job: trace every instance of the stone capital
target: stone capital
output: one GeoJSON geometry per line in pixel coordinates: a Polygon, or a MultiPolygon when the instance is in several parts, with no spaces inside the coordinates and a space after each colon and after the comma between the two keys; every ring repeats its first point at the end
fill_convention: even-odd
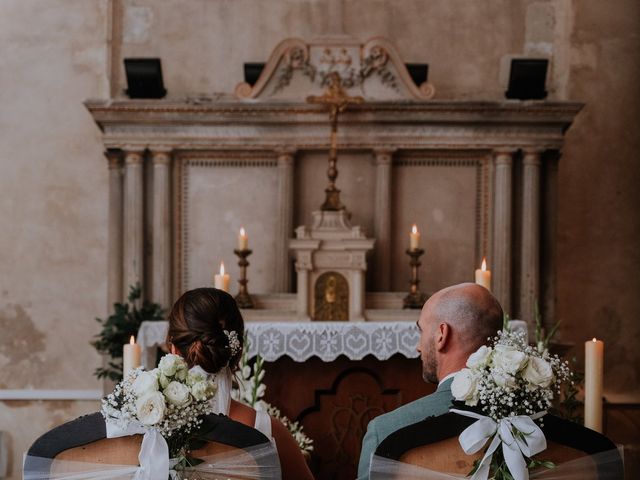
{"type": "Polygon", "coordinates": [[[524,149],[523,152],[523,157],[522,161],[524,165],[530,165],[539,166],[541,163],[541,155],[542,149],[524,149]]]}
{"type": "Polygon", "coordinates": [[[170,153],[172,152],[174,148],[172,146],[168,145],[159,144],[157,145],[148,145],[148,150],[153,153],[151,154],[158,153],[170,153]]]}
{"type": "Polygon", "coordinates": [[[125,154],[125,164],[128,165],[140,165],[143,163],[144,159],[143,152],[141,151],[126,151],[125,154]]]}
{"type": "Polygon", "coordinates": [[[498,148],[493,150],[493,154],[495,161],[496,165],[511,165],[513,161],[513,156],[517,149],[507,148],[498,148]]]}
{"type": "Polygon", "coordinates": [[[169,165],[171,162],[171,150],[156,150],[151,150],[152,161],[154,165],[169,165]]]}
{"type": "Polygon", "coordinates": [[[109,169],[118,169],[122,167],[123,163],[122,152],[119,150],[113,149],[109,149],[104,153],[108,161],[108,165],[109,169]]]}
{"type": "Polygon", "coordinates": [[[293,164],[295,155],[297,151],[296,147],[287,146],[276,149],[275,152],[277,159],[279,165],[288,165],[293,164]]]}
{"type": "Polygon", "coordinates": [[[392,163],[393,159],[393,154],[398,150],[390,147],[384,148],[377,148],[373,149],[375,160],[375,165],[388,165],[392,163]]]}

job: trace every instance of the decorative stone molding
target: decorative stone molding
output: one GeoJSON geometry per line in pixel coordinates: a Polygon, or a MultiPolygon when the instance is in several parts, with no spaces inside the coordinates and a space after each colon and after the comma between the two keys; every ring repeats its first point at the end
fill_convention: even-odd
{"type": "Polygon", "coordinates": [[[416,87],[394,46],[390,41],[380,37],[373,38],[362,44],[355,40],[344,36],[323,38],[310,42],[295,38],[283,40],[274,50],[254,87],[244,82],[236,85],[235,96],[240,99],[272,99],[295,101],[300,101],[308,95],[318,93],[327,86],[329,75],[336,72],[340,75],[342,86],[349,95],[356,90],[368,100],[391,100],[410,99],[429,100],[435,95],[435,86],[426,82],[416,87]],[[302,88],[294,86],[294,79],[301,76],[307,80],[302,88]]]}

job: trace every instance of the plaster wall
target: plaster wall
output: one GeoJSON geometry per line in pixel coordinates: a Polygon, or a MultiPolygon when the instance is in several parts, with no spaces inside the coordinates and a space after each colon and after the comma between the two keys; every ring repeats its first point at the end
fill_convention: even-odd
{"type": "MultiPolygon", "coordinates": [[[[288,36],[308,38],[341,30],[363,41],[378,34],[392,39],[406,62],[428,62],[438,98],[500,100],[505,89],[508,58],[517,54],[552,56],[548,87],[551,99],[583,101],[587,104],[568,133],[559,169],[558,254],[558,319],[563,320],[562,339],[575,343],[579,362],[585,337],[596,331],[606,341],[605,392],[611,401],[639,401],[640,296],[640,252],[637,247],[640,230],[640,167],[636,158],[640,143],[636,128],[640,120],[639,4],[635,1],[561,0],[428,0],[323,1],[319,0],[168,0],[161,2],[149,0],[5,0],[0,3],[0,171],[0,273],[0,388],[100,389],[91,373],[101,360],[88,344],[98,327],[92,318],[106,314],[107,171],[98,130],[81,102],[87,98],[121,96],[125,85],[122,57],[155,56],[162,58],[165,81],[170,96],[231,91],[242,78],[242,63],[265,61],[276,44],[288,36]]],[[[98,407],[96,402],[0,402],[0,429],[12,432],[13,478],[19,478],[20,455],[36,436],[57,423],[98,407]]],[[[367,211],[354,204],[352,211],[367,211]]]]}
{"type": "MultiPolygon", "coordinates": [[[[106,1],[54,0],[45,2],[16,0],[0,2],[0,220],[0,389],[48,389],[99,390],[102,386],[91,374],[102,361],[88,342],[98,329],[94,318],[105,314],[106,258],[107,171],[98,130],[81,102],[88,97],[108,96],[106,38],[108,5],[106,1]]],[[[97,408],[99,402],[85,402],[79,406],[74,402],[0,402],[0,429],[10,432],[12,460],[11,478],[19,479],[22,453],[36,437],[55,424],[97,408]]]]}

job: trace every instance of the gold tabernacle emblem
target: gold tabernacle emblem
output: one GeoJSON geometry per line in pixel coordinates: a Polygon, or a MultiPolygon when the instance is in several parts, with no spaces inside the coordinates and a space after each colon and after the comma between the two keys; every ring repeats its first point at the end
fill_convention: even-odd
{"type": "Polygon", "coordinates": [[[336,272],[326,272],[318,277],[315,285],[314,294],[314,312],[313,319],[323,321],[347,321],[349,318],[349,286],[347,281],[344,276],[336,272]]]}

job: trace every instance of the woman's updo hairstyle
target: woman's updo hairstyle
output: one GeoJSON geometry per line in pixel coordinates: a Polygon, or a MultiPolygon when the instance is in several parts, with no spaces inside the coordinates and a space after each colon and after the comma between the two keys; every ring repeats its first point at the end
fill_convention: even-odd
{"type": "Polygon", "coordinates": [[[169,316],[168,342],[176,347],[191,369],[195,364],[200,366],[209,373],[216,373],[223,368],[228,365],[232,371],[236,369],[241,358],[244,338],[244,324],[241,314],[233,297],[224,291],[213,288],[199,288],[185,292],[175,303],[169,316]],[[241,348],[232,348],[225,330],[236,333],[241,348]]]}

